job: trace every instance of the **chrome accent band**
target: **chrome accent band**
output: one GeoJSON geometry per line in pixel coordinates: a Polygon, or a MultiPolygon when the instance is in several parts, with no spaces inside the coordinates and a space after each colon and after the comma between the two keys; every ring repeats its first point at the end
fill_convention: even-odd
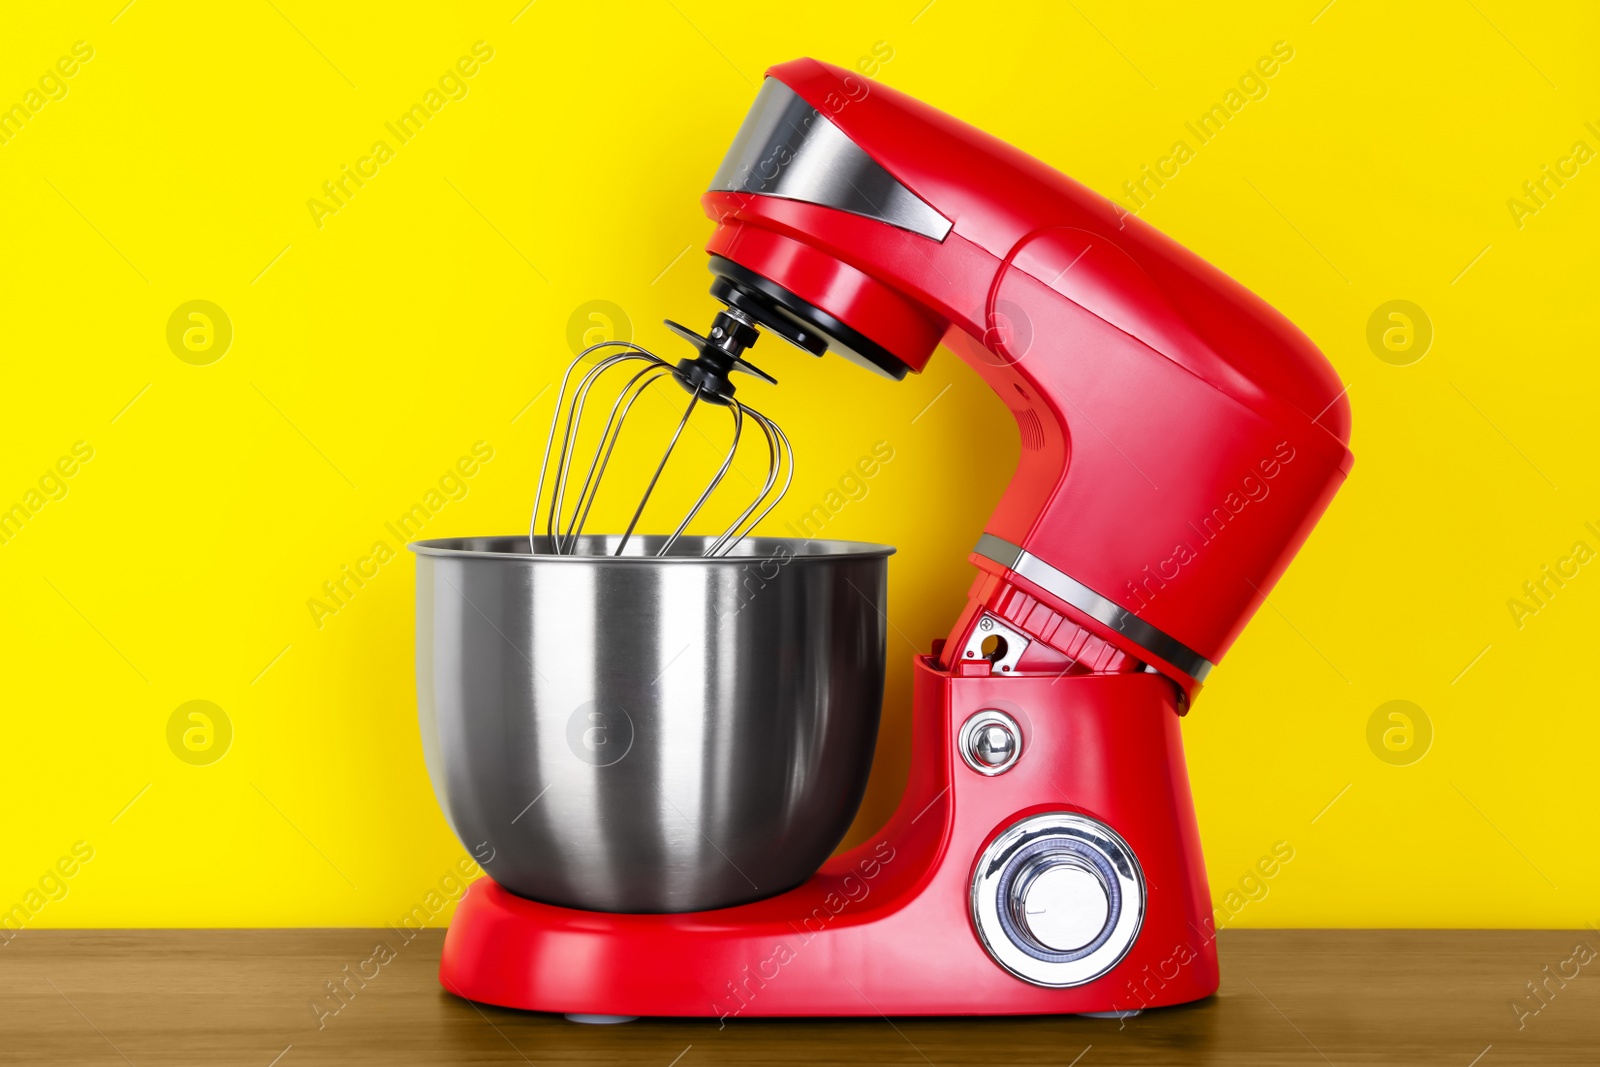
{"type": "Polygon", "coordinates": [[[710,184],[709,190],[754,193],[815,204],[871,218],[942,242],[954,224],[910,191],[852,141],[838,127],[781,81],[768,77],[710,184]]]}
{"type": "Polygon", "coordinates": [[[1078,610],[1116,631],[1155,656],[1177,667],[1199,682],[1203,682],[1214,665],[1197,652],[1046,562],[1004,539],[985,533],[979,537],[974,553],[1010,570],[1047,591],[1078,610]]]}

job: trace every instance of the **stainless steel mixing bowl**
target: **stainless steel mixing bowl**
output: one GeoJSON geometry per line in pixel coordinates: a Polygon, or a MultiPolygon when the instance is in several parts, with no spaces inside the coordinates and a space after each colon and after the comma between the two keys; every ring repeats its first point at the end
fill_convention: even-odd
{"type": "Polygon", "coordinates": [[[616,537],[585,537],[577,555],[532,554],[523,535],[419,541],[410,546],[417,555],[417,678],[421,732],[431,781],[453,830],[493,879],[515,894],[566,907],[615,912],[679,912],[723,907],[783,892],[807,879],[836,847],[857,811],[871,767],[884,680],[887,545],[747,537],[725,558],[701,558],[707,539],[682,537],[666,558],[651,558],[664,539],[634,536],[622,558],[602,554],[616,537]]]}

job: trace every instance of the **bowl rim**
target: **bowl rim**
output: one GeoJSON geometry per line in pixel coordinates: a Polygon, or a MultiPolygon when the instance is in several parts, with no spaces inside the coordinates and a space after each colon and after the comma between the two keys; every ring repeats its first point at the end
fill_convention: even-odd
{"type": "MultiPolygon", "coordinates": [[[[465,543],[503,540],[528,542],[526,533],[424,539],[410,542],[405,547],[416,555],[449,558],[482,558],[506,561],[531,561],[585,565],[668,564],[684,565],[737,564],[774,561],[785,565],[854,559],[885,558],[898,552],[895,546],[868,542],[818,538],[746,537],[741,543],[757,546],[762,551],[718,557],[691,555],[654,556],[560,555],[552,553],[512,552],[463,547],[465,543]],[[805,545],[807,551],[778,554],[777,547],[798,545],[805,545]]],[[[693,535],[708,540],[715,538],[705,535],[693,535]]]]}

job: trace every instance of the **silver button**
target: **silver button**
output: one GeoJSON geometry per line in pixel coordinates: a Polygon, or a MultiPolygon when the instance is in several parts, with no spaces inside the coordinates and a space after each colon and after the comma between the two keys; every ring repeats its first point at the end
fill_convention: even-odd
{"type": "Polygon", "coordinates": [[[1015,764],[1021,753],[1022,733],[1015,720],[1003,712],[990,709],[977,712],[964,723],[958,736],[958,748],[969,767],[981,774],[992,776],[1002,773],[1015,764]]]}
{"type": "Polygon", "coordinates": [[[974,732],[972,746],[973,756],[989,767],[996,767],[1009,761],[1016,748],[1016,738],[1009,729],[999,723],[991,723],[974,732]]]}

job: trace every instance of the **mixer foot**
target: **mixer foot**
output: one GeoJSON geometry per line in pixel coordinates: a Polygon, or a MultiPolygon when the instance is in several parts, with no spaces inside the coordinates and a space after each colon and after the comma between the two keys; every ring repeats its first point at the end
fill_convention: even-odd
{"type": "Polygon", "coordinates": [[[1095,1012],[1086,1012],[1076,1013],[1079,1017],[1095,1019],[1107,1019],[1122,1020],[1134,1018],[1142,1014],[1142,1009],[1126,1009],[1095,1012]]]}
{"type": "Polygon", "coordinates": [[[569,1022],[592,1025],[609,1025],[632,1022],[637,1020],[639,1016],[578,1013],[568,1013],[563,1016],[569,1022]]]}

